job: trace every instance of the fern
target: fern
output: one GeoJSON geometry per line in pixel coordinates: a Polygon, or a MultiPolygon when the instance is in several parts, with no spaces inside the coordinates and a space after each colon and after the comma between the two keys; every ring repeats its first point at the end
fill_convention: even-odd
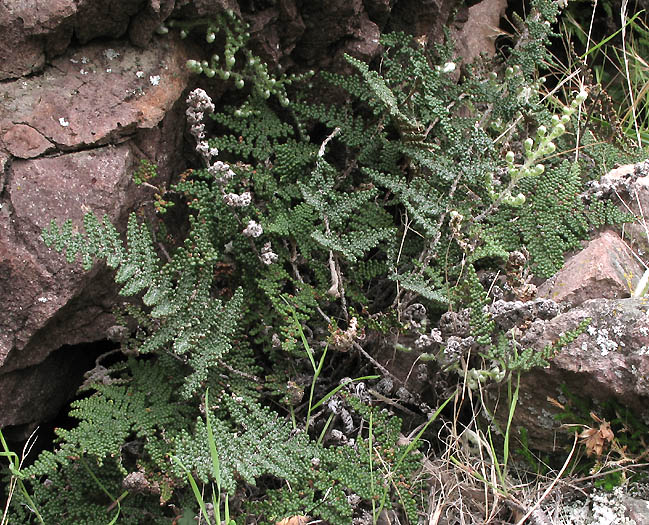
{"type": "MultiPolygon", "coordinates": [[[[318,457],[321,452],[313,445],[305,434],[293,432],[289,423],[279,417],[268,409],[252,404],[246,404],[244,400],[235,396],[226,396],[220,400],[232,420],[226,423],[218,420],[214,421],[216,446],[221,464],[221,484],[228,492],[233,493],[239,478],[252,485],[263,475],[272,475],[292,483],[297,483],[305,471],[309,470],[312,459],[318,457]]],[[[198,419],[191,435],[183,430],[176,439],[176,455],[184,466],[194,471],[201,480],[208,481],[212,471],[210,454],[207,445],[206,426],[202,419],[198,419]]],[[[176,472],[180,477],[183,472],[176,472]]]]}
{"type": "Polygon", "coordinates": [[[168,379],[172,369],[151,361],[138,361],[131,359],[128,367],[130,374],[127,385],[112,379],[107,374],[105,384],[94,384],[95,393],[89,397],[73,402],[70,416],[80,421],[72,430],[58,429],[57,436],[62,445],[53,453],[46,450],[26,471],[26,475],[37,476],[54,471],[57,464],[67,465],[80,454],[92,458],[94,464],[101,467],[108,458],[117,458],[117,466],[125,475],[127,470],[120,464],[121,451],[125,443],[138,440],[151,457],[160,461],[165,454],[159,447],[165,444],[159,439],[163,432],[173,430],[182,420],[184,408],[175,397],[176,383],[168,379]]]}
{"type": "MultiPolygon", "coordinates": [[[[422,46],[403,33],[382,35],[383,56],[379,70],[349,56],[350,75],[323,73],[319,78],[346,96],[344,105],[323,104],[319,91],[300,87],[297,76],[275,75],[247,48],[246,26],[229,12],[212,20],[176,21],[183,34],[200,27],[209,42],[222,41],[223,49],[204,62],[189,61],[189,69],[243,88],[243,102],[211,114],[218,135],[205,141],[203,117],[215,108],[205,93],[195,92],[188,116],[204,167],[183,173],[163,197],[186,211],[185,236],[164,247],[151,227],[129,218],[124,241],[109,219],[86,214],[82,228],[53,222],[43,233],[44,241],[87,269],[100,260],[113,270],[120,295],[130,298],[123,324],[135,330],[121,349],[130,359],[106,368],[98,365],[71,413],[78,425],[58,431],[57,450],[44,452],[28,470],[37,500],[47,506],[46,515],[83,522],[76,495],[57,501],[38,484],[41,475],[76,488],[94,478],[81,467],[84,463],[109,491],[89,504],[87,523],[106,522],[104,508],[118,498],[122,479],[133,472],[142,474],[161,502],[189,508],[184,472],[171,459],[174,455],[203,483],[214,482],[205,418],[210,417],[220,461],[222,487],[238,497],[252,485],[260,485],[245,510],[270,524],[304,512],[333,524],[349,524],[380,500],[380,506],[400,507],[410,523],[418,522],[417,506],[424,489],[416,476],[422,455],[399,443],[402,420],[364,403],[344,388],[336,395],[347,410],[346,427],[355,427],[355,447],[328,440],[337,419],[320,420],[299,402],[318,359],[327,357],[331,377],[320,376],[310,395],[328,396],[351,365],[343,352],[327,353],[327,339],[344,334],[361,345],[414,330],[415,323],[402,323],[407,306],[422,302],[422,327],[431,327],[446,308],[470,313],[462,344],[477,347],[470,363],[487,361],[492,368],[475,372],[478,381],[542,365],[578,333],[569,334],[540,352],[522,349],[496,326],[485,307],[489,302],[480,271],[506,271],[511,252],[528,250],[531,261],[518,274],[548,276],[561,266],[564,254],[601,225],[625,220],[606,203],[581,201],[587,155],[577,163],[544,153],[552,136],[559,152],[576,146],[569,132],[556,137],[544,127],[577,125],[570,100],[563,120],[541,101],[538,67],[548,56],[546,45],[557,6],[548,0],[535,0],[519,41],[503,64],[483,62],[465,66],[459,79],[451,73],[457,66],[452,45],[422,46]],[[200,395],[207,388],[216,393],[211,407],[200,406],[200,395]],[[307,409],[314,435],[299,430],[307,409]],[[288,417],[270,407],[280,395],[288,417]],[[303,334],[311,350],[307,359],[297,340],[303,334]]],[[[150,503],[152,491],[124,504],[124,521],[131,524],[135,502],[150,503]]],[[[152,522],[179,518],[170,506],[150,512],[152,522]]],[[[590,156],[608,155],[588,132],[583,136],[590,156]]],[[[154,166],[136,174],[140,181],[155,173],[154,166]]],[[[16,517],[27,513],[16,503],[16,517]]],[[[92,499],[90,488],[77,491],[92,499]]]]}

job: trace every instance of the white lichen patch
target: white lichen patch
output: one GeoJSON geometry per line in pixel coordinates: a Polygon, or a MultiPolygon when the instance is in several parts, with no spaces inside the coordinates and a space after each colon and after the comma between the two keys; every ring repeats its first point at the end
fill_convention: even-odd
{"type": "Polygon", "coordinates": [[[151,85],[155,86],[159,85],[161,76],[160,78],[160,76],[159,75],[151,76],[149,78],[151,85]]]}
{"type": "Polygon", "coordinates": [[[618,324],[614,326],[613,326],[612,330],[615,336],[616,335],[617,337],[621,337],[625,332],[624,326],[622,324],[618,324]]]}
{"type": "Polygon", "coordinates": [[[108,60],[112,60],[120,56],[119,52],[111,48],[107,48],[109,49],[104,50],[103,54],[108,60]]]}
{"type": "Polygon", "coordinates": [[[144,76],[144,72],[142,71],[137,71],[135,74],[137,78],[143,78],[144,76]]]}
{"type": "Polygon", "coordinates": [[[585,500],[575,502],[561,506],[559,519],[556,523],[560,525],[636,525],[636,521],[627,517],[626,514],[627,509],[624,504],[624,500],[627,496],[624,491],[623,487],[617,487],[610,493],[603,491],[597,490],[585,500]]]}
{"type": "Polygon", "coordinates": [[[59,124],[63,127],[67,127],[69,126],[69,122],[63,117],[60,117],[59,120],[59,124]]]}
{"type": "MultiPolygon", "coordinates": [[[[591,337],[591,339],[595,339],[595,343],[602,357],[606,356],[611,352],[617,351],[620,346],[624,346],[623,344],[613,341],[609,336],[609,330],[606,328],[597,328],[592,326],[587,327],[587,332],[591,337]]],[[[582,350],[586,350],[585,343],[582,343],[582,350]]]]}

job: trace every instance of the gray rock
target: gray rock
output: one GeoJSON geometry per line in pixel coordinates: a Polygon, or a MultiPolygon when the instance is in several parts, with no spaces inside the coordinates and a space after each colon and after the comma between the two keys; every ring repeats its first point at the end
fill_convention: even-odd
{"type": "Polygon", "coordinates": [[[555,417],[563,412],[554,401],[563,400],[562,388],[581,398],[598,402],[614,399],[630,409],[638,417],[649,417],[649,304],[645,299],[591,299],[577,307],[535,326],[536,338],[532,348],[540,350],[547,344],[557,340],[561,334],[576,328],[581,321],[590,317],[591,322],[586,331],[557,355],[546,369],[535,369],[521,376],[520,389],[520,402],[513,418],[514,428],[523,427],[527,430],[531,448],[548,452],[554,450],[556,446],[570,442],[574,429],[562,429],[561,424],[555,417]]]}

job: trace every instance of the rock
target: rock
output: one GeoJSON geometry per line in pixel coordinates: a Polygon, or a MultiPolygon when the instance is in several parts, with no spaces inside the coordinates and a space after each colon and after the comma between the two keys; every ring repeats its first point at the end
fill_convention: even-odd
{"type": "Polygon", "coordinates": [[[13,140],[17,133],[11,130],[19,123],[32,128],[31,134],[40,134],[42,144],[47,141],[64,151],[118,142],[135,133],[137,128],[151,128],[157,124],[180,96],[186,86],[190,76],[184,65],[189,56],[187,47],[175,37],[163,37],[157,45],[144,52],[122,42],[92,44],[57,59],[42,75],[25,80],[6,83],[0,89],[0,97],[9,101],[0,111],[0,133],[9,150],[21,153],[20,136],[13,140]]]}
{"type": "Polygon", "coordinates": [[[495,43],[496,37],[501,33],[499,26],[501,17],[504,16],[507,5],[507,0],[484,0],[468,8],[468,17],[460,30],[455,35],[455,39],[458,44],[458,49],[465,62],[469,63],[482,54],[492,56],[496,54],[495,43]]]}
{"type": "Polygon", "coordinates": [[[175,6],[175,0],[154,0],[147,3],[142,10],[137,13],[131,20],[128,32],[130,42],[139,47],[144,47],[149,44],[155,31],[171,14],[175,6]]]}
{"type": "Polygon", "coordinates": [[[623,238],[632,249],[641,257],[649,253],[649,232],[645,214],[649,212],[649,160],[634,164],[624,165],[611,170],[598,181],[592,181],[584,197],[588,200],[593,198],[608,199],[617,204],[619,209],[625,213],[632,213],[638,220],[624,225],[623,238]]]}
{"type": "Polygon", "coordinates": [[[39,366],[18,370],[10,374],[4,375],[0,381],[0,400],[11,400],[11,403],[3,403],[3,409],[0,415],[0,427],[9,422],[14,426],[8,434],[4,430],[6,438],[19,441],[24,440],[35,427],[35,423],[52,418],[69,399],[80,385],[83,372],[92,367],[95,357],[94,352],[85,345],[74,347],[65,347],[49,355],[39,366]],[[62,377],[68,378],[68,381],[59,381],[55,378],[62,377]],[[80,378],[70,382],[69,378],[80,378]],[[52,377],[55,379],[53,388],[52,377]]]}
{"type": "Polygon", "coordinates": [[[510,330],[512,327],[536,320],[545,320],[550,319],[559,314],[559,306],[555,301],[546,299],[536,299],[524,302],[522,301],[511,301],[497,300],[489,306],[489,311],[493,320],[502,330],[510,330]]]}
{"type": "Polygon", "coordinates": [[[384,27],[389,18],[393,2],[392,0],[364,0],[364,6],[370,19],[376,23],[380,27],[384,27]]]}
{"type": "Polygon", "coordinates": [[[631,497],[626,497],[622,499],[622,503],[626,510],[625,514],[627,518],[634,521],[636,525],[649,525],[649,501],[643,499],[631,497]]]}
{"type": "Polygon", "coordinates": [[[128,29],[130,18],[145,6],[145,0],[114,0],[110,2],[100,2],[92,0],[83,0],[78,2],[74,28],[74,33],[77,40],[83,45],[97,38],[115,39],[120,37],[126,33],[128,29]]]}
{"type": "MultiPolygon", "coordinates": [[[[575,525],[633,524],[638,525],[649,525],[649,501],[630,495],[627,491],[634,491],[643,484],[636,483],[629,486],[623,485],[615,487],[612,491],[599,488],[586,492],[582,491],[585,498],[574,501],[564,501],[561,507],[560,523],[567,523],[575,525]]],[[[547,504],[546,509],[550,515],[556,510],[556,505],[547,504]]]]}
{"type": "Polygon", "coordinates": [[[9,103],[0,108],[0,135],[3,159],[0,234],[0,299],[5,310],[0,325],[0,426],[27,424],[54,415],[56,402],[43,404],[37,394],[45,387],[15,396],[17,386],[25,377],[47,379],[48,388],[68,392],[69,376],[45,364],[51,352],[63,346],[101,340],[114,321],[111,310],[116,298],[111,276],[101,265],[86,273],[43,244],[39,233],[53,219],[59,223],[68,218],[80,228],[83,215],[90,210],[123,226],[129,213],[153,196],[150,189],[135,188],[131,179],[139,158],[147,158],[158,165],[161,184],[186,167],[182,151],[184,119],[182,95],[191,77],[183,65],[191,53],[186,43],[169,35],[144,52],[124,42],[93,43],[59,57],[37,77],[3,83],[0,96],[9,103]]]}
{"type": "MultiPolygon", "coordinates": [[[[586,331],[557,355],[546,369],[535,369],[521,376],[519,403],[513,419],[514,428],[524,427],[527,431],[529,448],[550,452],[558,444],[573,443],[565,435],[574,433],[574,429],[560,429],[560,423],[556,418],[562,411],[557,403],[563,404],[567,402],[562,389],[580,398],[597,402],[615,399],[638,417],[648,417],[649,387],[649,305],[644,299],[591,299],[578,306],[543,323],[542,330],[537,332],[536,342],[532,347],[537,350],[557,340],[561,334],[576,328],[579,323],[588,318],[592,320],[586,331]]],[[[500,418],[506,417],[506,413],[501,413],[500,418]]]]}
{"type": "Polygon", "coordinates": [[[30,126],[23,124],[15,124],[8,129],[1,138],[4,146],[10,154],[18,158],[27,159],[40,156],[44,153],[51,151],[55,146],[39,132],[30,126]]]}
{"type": "Polygon", "coordinates": [[[462,0],[402,0],[395,3],[385,28],[388,31],[401,31],[418,36],[425,36],[428,43],[441,42],[443,38],[443,28],[448,26],[453,12],[462,8],[462,0]]]}
{"type": "Polygon", "coordinates": [[[179,13],[181,18],[204,18],[216,15],[226,10],[232,10],[237,16],[241,16],[241,12],[238,0],[185,0],[180,2],[178,7],[183,9],[179,13]]]}
{"type": "Polygon", "coordinates": [[[100,2],[92,0],[39,0],[35,2],[25,2],[21,0],[4,0],[0,5],[0,27],[3,37],[0,47],[0,80],[17,78],[42,71],[47,60],[66,51],[73,37],[83,45],[97,38],[119,38],[127,32],[132,17],[135,17],[132,33],[135,44],[147,43],[156,26],[170,14],[175,4],[174,0],[168,0],[162,3],[158,0],[117,0],[109,2],[100,2]]]}
{"type": "Polygon", "coordinates": [[[77,8],[75,0],[42,0],[35,3],[18,0],[4,0],[0,5],[0,27],[3,37],[0,43],[0,80],[16,78],[38,72],[44,67],[46,56],[46,47],[50,48],[52,53],[62,52],[67,46],[72,36],[74,16],[77,8]]]}
{"type": "Polygon", "coordinates": [[[84,213],[91,210],[100,216],[107,215],[114,221],[124,218],[125,211],[134,206],[134,193],[130,180],[135,158],[129,146],[124,144],[48,158],[13,162],[6,192],[10,198],[1,208],[6,219],[0,227],[0,278],[3,282],[3,302],[5,314],[0,321],[0,331],[4,336],[0,346],[0,375],[39,363],[53,350],[65,344],[73,344],[98,339],[100,327],[87,327],[92,321],[101,323],[100,314],[109,315],[111,304],[97,299],[97,310],[92,316],[85,312],[80,312],[85,319],[65,314],[66,319],[52,324],[53,319],[64,314],[66,305],[80,293],[96,275],[96,270],[88,274],[76,266],[68,265],[62,256],[47,248],[40,238],[40,232],[52,220],[59,222],[68,217],[76,226],[81,227],[84,213]],[[93,168],[102,165],[101,172],[93,168]]]}
{"type": "MultiPolygon", "coordinates": [[[[313,2],[305,5],[301,12],[306,28],[304,34],[295,50],[296,59],[306,64],[310,67],[317,65],[323,68],[331,67],[332,61],[337,58],[342,59],[341,45],[348,39],[358,39],[362,32],[361,16],[364,12],[362,0],[334,0],[325,4],[313,2]],[[329,49],[329,57],[322,57],[323,49],[329,49]]],[[[378,51],[378,40],[375,45],[378,51]]]]}
{"type": "Polygon", "coordinates": [[[538,287],[538,296],[549,298],[566,306],[577,306],[589,299],[596,298],[621,298],[628,297],[645,270],[625,242],[615,233],[607,230],[602,232],[588,243],[584,249],[569,258],[562,269],[554,276],[538,287]]]}

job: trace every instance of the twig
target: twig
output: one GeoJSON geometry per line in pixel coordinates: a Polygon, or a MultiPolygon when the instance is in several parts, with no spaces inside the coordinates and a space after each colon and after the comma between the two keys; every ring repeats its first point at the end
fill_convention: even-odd
{"type": "Polygon", "coordinates": [[[259,384],[263,383],[262,379],[252,374],[247,373],[236,369],[232,367],[222,360],[218,360],[219,365],[223,367],[229,371],[233,373],[254,381],[259,384]]]}
{"type": "Polygon", "coordinates": [[[331,278],[331,285],[327,292],[327,294],[333,297],[338,298],[341,296],[339,288],[339,276],[334,258],[333,251],[329,250],[329,267],[331,278]]]}
{"type": "Polygon", "coordinates": [[[370,394],[380,401],[386,404],[393,406],[401,411],[408,414],[413,417],[421,417],[421,415],[416,413],[397,402],[388,397],[381,394],[375,390],[369,387],[368,391],[370,394]]]}
{"type": "Polygon", "coordinates": [[[639,468],[648,467],[649,463],[640,463],[638,464],[628,465],[614,469],[600,472],[587,476],[582,477],[577,479],[572,482],[574,483],[579,483],[595,479],[606,476],[610,474],[632,468],[639,468]]]}
{"type": "Polygon", "coordinates": [[[320,158],[324,156],[326,147],[329,142],[341,131],[341,127],[336,127],[329,136],[327,136],[325,140],[322,143],[318,152],[318,157],[320,158]]]}
{"type": "Polygon", "coordinates": [[[377,369],[381,371],[384,375],[389,377],[401,385],[403,385],[403,382],[386,368],[377,361],[370,355],[365,351],[361,345],[354,341],[353,344],[354,348],[360,351],[362,355],[372,363],[377,369]]]}

